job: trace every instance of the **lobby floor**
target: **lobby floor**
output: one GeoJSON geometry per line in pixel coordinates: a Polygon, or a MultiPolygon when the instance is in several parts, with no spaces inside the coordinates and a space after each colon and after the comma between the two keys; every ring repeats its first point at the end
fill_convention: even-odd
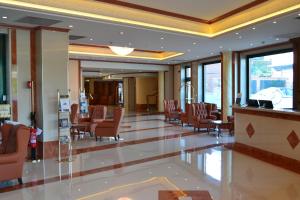
{"type": "Polygon", "coordinates": [[[157,200],[161,199],[242,200],[295,200],[300,199],[300,175],[231,150],[227,149],[225,144],[234,142],[234,138],[225,133],[223,137],[218,138],[204,133],[193,132],[193,127],[182,127],[175,124],[164,123],[162,115],[152,115],[148,116],[140,116],[126,117],[123,121],[121,131],[121,141],[117,142],[107,139],[100,142],[88,137],[77,140],[73,143],[73,149],[72,162],[66,162],[58,163],[56,158],[43,160],[39,163],[34,164],[30,162],[26,163],[24,169],[24,186],[15,185],[14,181],[1,185],[0,192],[0,199],[14,200],[23,199],[50,200],[54,199],[101,200],[157,200]]]}

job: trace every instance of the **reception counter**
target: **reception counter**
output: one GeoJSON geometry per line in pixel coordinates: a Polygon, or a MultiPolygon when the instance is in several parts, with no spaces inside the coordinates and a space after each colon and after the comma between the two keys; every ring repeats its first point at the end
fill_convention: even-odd
{"type": "Polygon", "coordinates": [[[253,147],[253,149],[260,150],[273,154],[293,159],[300,161],[300,112],[292,110],[278,110],[258,108],[244,107],[234,107],[235,125],[235,131],[234,129],[236,143],[244,145],[247,145],[247,147],[253,147]]]}

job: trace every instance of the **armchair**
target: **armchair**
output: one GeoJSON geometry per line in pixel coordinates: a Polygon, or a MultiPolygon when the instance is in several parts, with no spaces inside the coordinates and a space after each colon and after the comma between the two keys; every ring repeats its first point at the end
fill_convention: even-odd
{"type": "Polygon", "coordinates": [[[184,123],[187,123],[189,125],[193,123],[193,119],[192,108],[192,104],[185,103],[187,104],[185,106],[186,112],[180,114],[182,115],[180,116],[182,125],[182,127],[184,123]]]}
{"type": "Polygon", "coordinates": [[[17,126],[9,125],[3,125],[1,129],[2,134],[7,136],[3,144],[4,146],[2,154],[0,154],[0,181],[5,181],[14,179],[18,179],[19,184],[22,184],[23,164],[24,166],[25,159],[27,152],[27,148],[30,135],[30,129],[22,125],[15,125],[17,126]]]}
{"type": "Polygon", "coordinates": [[[100,141],[102,137],[114,137],[116,142],[120,137],[119,134],[119,132],[121,121],[124,115],[124,108],[116,108],[114,109],[113,120],[105,120],[101,122],[97,122],[95,128],[95,138],[97,142],[97,138],[100,137],[100,141]]]}
{"type": "Polygon", "coordinates": [[[164,103],[166,107],[165,110],[165,116],[166,120],[172,121],[170,120],[172,119],[179,120],[180,118],[181,110],[178,105],[178,101],[176,100],[164,100],[164,103]]]}
{"type": "Polygon", "coordinates": [[[203,103],[196,103],[192,104],[192,111],[193,115],[192,119],[193,119],[194,132],[196,129],[197,128],[199,132],[200,128],[206,128],[208,132],[209,130],[209,128],[213,128],[211,125],[210,121],[212,120],[216,120],[217,119],[216,116],[210,115],[208,115],[207,110],[207,108],[205,104],[203,103]]]}
{"type": "Polygon", "coordinates": [[[72,104],[71,107],[70,119],[71,123],[70,132],[71,135],[73,140],[75,139],[75,134],[80,135],[81,131],[82,132],[84,133],[88,131],[90,124],[89,122],[80,121],[80,119],[78,117],[78,111],[79,105],[77,104],[72,104]]]}
{"type": "Polygon", "coordinates": [[[217,119],[220,119],[221,116],[219,115],[221,115],[219,111],[218,112],[217,104],[211,103],[205,103],[206,107],[207,107],[207,111],[208,115],[213,115],[217,117],[217,119]]]}

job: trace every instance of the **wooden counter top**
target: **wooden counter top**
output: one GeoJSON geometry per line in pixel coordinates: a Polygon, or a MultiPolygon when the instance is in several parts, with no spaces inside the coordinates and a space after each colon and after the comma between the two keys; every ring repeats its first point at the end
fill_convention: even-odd
{"type": "Polygon", "coordinates": [[[287,120],[300,121],[300,111],[289,109],[268,109],[262,108],[246,107],[234,106],[233,108],[233,112],[235,113],[239,113],[253,115],[261,116],[265,117],[276,118],[287,120]]]}

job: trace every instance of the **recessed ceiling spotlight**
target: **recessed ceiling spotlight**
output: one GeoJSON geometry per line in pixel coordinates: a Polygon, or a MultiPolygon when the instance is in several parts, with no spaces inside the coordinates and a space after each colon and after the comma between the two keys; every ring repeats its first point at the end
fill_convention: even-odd
{"type": "Polygon", "coordinates": [[[73,25],[70,25],[67,27],[72,28],[73,28],[73,25]]]}
{"type": "Polygon", "coordinates": [[[130,42],[127,44],[130,46],[133,44],[130,42]]]}
{"type": "Polygon", "coordinates": [[[9,17],[6,16],[2,16],[2,19],[7,19],[9,17]]]}
{"type": "Polygon", "coordinates": [[[194,42],[193,41],[193,45],[196,45],[198,43],[194,42]]]}
{"type": "Polygon", "coordinates": [[[163,45],[162,47],[161,45],[161,49],[164,49],[163,45]]]}
{"type": "Polygon", "coordinates": [[[239,36],[239,39],[242,39],[242,36],[239,36]]]}
{"type": "Polygon", "coordinates": [[[253,43],[250,43],[250,46],[253,46],[253,43]]]}
{"type": "Polygon", "coordinates": [[[273,24],[277,24],[277,21],[273,21],[273,24]]]}
{"type": "Polygon", "coordinates": [[[122,31],[121,30],[120,35],[124,35],[124,32],[122,31]]]}
{"type": "Polygon", "coordinates": [[[164,37],[159,38],[162,40],[164,40],[164,37]]]}
{"type": "Polygon", "coordinates": [[[214,55],[214,52],[209,53],[212,55],[214,55]]]}
{"type": "Polygon", "coordinates": [[[256,27],[252,27],[252,30],[256,30],[256,27]]]}
{"type": "Polygon", "coordinates": [[[223,49],[223,46],[218,47],[221,49],[223,49]]]}
{"type": "Polygon", "coordinates": [[[237,35],[239,35],[239,32],[234,33],[237,35]]]}
{"type": "Polygon", "coordinates": [[[278,38],[276,38],[276,41],[281,40],[278,38]]]}
{"type": "Polygon", "coordinates": [[[300,16],[300,13],[297,15],[300,16]]]}
{"type": "Polygon", "coordinates": [[[93,41],[93,38],[88,39],[91,41],[93,41]]]}

